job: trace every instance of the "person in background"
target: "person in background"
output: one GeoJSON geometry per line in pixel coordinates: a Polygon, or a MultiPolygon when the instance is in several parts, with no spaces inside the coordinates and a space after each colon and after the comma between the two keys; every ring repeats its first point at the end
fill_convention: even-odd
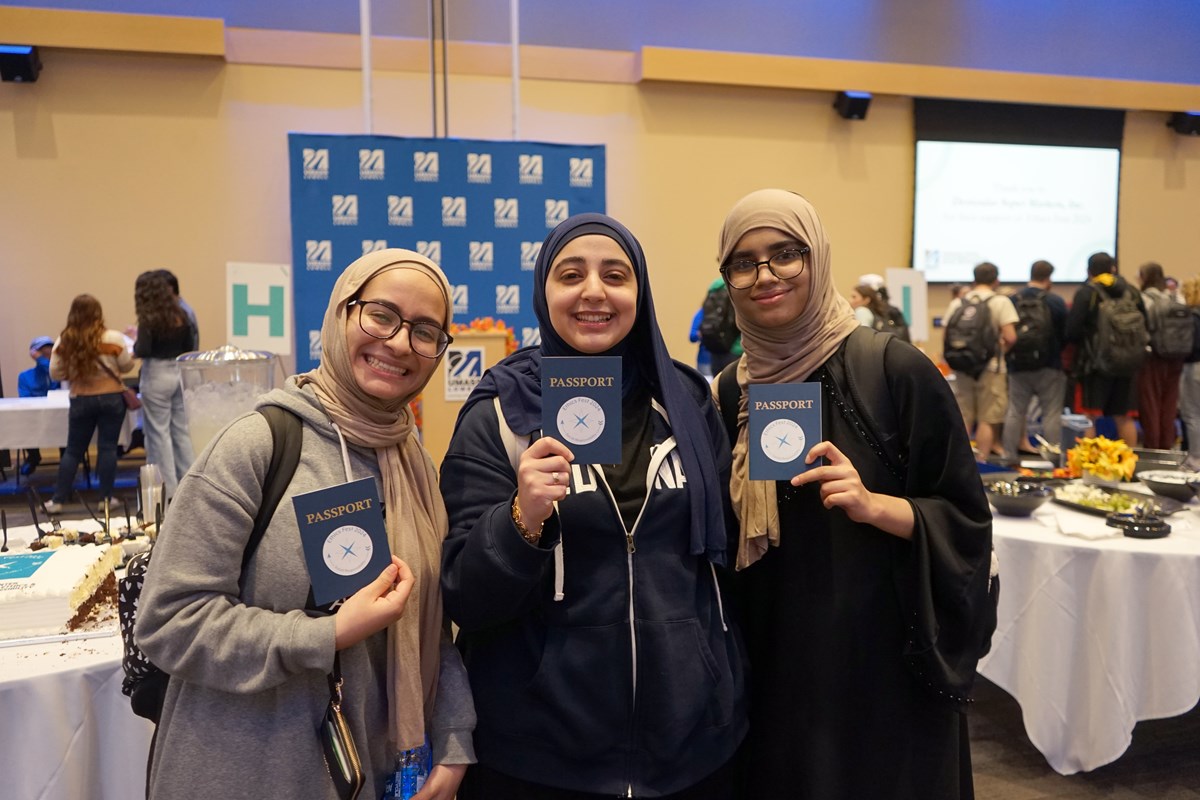
{"type": "Polygon", "coordinates": [[[167,278],[161,270],[141,272],[135,283],[135,307],[138,323],[133,353],[142,359],[139,388],[143,404],[143,422],[147,463],[157,464],[162,476],[166,498],[173,497],[176,487],[195,459],[189,432],[179,367],[175,359],[180,355],[197,349],[194,330],[167,278]]]}
{"type": "Polygon", "coordinates": [[[196,314],[191,306],[180,295],[178,279],[172,271],[165,269],[157,270],[167,281],[170,285],[174,294],[187,317],[192,330],[197,349],[199,346],[200,336],[196,314]]]}
{"type": "Polygon", "coordinates": [[[1132,447],[1137,443],[1137,428],[1130,411],[1134,410],[1137,402],[1136,387],[1133,374],[1116,376],[1104,374],[1089,359],[1089,338],[1095,333],[1100,292],[1113,301],[1128,292],[1134,292],[1137,306],[1144,316],[1145,308],[1140,294],[1116,272],[1118,262],[1109,254],[1097,251],[1088,258],[1087,268],[1089,279],[1077,289],[1069,309],[1066,334],[1068,342],[1077,344],[1071,366],[1081,401],[1076,406],[1075,411],[1092,417],[1111,416],[1115,424],[1117,436],[1132,447]]]}
{"type": "Polygon", "coordinates": [[[689,334],[689,341],[697,344],[696,369],[707,378],[711,378],[713,374],[712,369],[712,358],[711,354],[700,339],[700,327],[703,317],[704,311],[702,307],[697,310],[693,318],[689,334]]]}
{"type": "MultiPolygon", "coordinates": [[[[1050,323],[1046,348],[1037,364],[1016,363],[1010,351],[1008,378],[1008,404],[1002,435],[1004,452],[1012,459],[1018,459],[1026,429],[1027,411],[1035,398],[1041,408],[1044,437],[1051,443],[1058,444],[1062,442],[1062,413],[1066,379],[1062,364],[1062,349],[1065,339],[1067,308],[1064,300],[1051,292],[1053,265],[1044,259],[1031,264],[1029,283],[1011,296],[1015,309],[1026,303],[1025,298],[1043,304],[1050,323]]],[[[1021,336],[1021,321],[1018,319],[1018,341],[1021,336]]]]}
{"type": "Polygon", "coordinates": [[[134,637],[147,656],[171,676],[151,758],[148,798],[260,798],[334,800],[339,797],[324,761],[318,730],[330,698],[329,674],[340,664],[342,705],[367,781],[360,798],[380,798],[399,754],[429,742],[434,766],[418,800],[451,800],[472,754],[474,714],[462,664],[445,628],[438,579],[446,518],[432,461],[419,441],[409,403],[429,381],[450,341],[451,294],[444,273],[427,258],[408,250],[386,249],[359,257],[337,278],[321,327],[321,365],[260,398],[259,406],[278,406],[299,417],[303,443],[296,471],[253,556],[243,567],[242,558],[262,497],[262,486],[273,452],[273,438],[264,415],[252,412],[233,421],[212,440],[180,484],[157,541],[141,599],[134,637]],[[383,506],[391,563],[369,584],[345,599],[321,607],[314,604],[292,497],[369,477],[383,506]]]}
{"type": "MultiPolygon", "coordinates": [[[[1164,450],[1174,449],[1177,438],[1175,422],[1178,409],[1181,376],[1184,364],[1183,357],[1162,357],[1151,349],[1137,375],[1138,413],[1142,431],[1142,443],[1144,448],[1164,450]]],[[[1151,330],[1158,326],[1159,308],[1174,299],[1167,287],[1162,265],[1149,261],[1139,269],[1139,283],[1151,330]]]]}
{"type": "MultiPolygon", "coordinates": [[[[1187,455],[1180,468],[1190,471],[1200,471],[1200,362],[1184,363],[1181,374],[1179,408],[1180,416],[1183,422],[1187,443],[1187,455]]],[[[1181,294],[1185,303],[1191,308],[1193,314],[1200,314],[1200,276],[1186,279],[1181,288],[1181,294]]]]}
{"type": "MultiPolygon", "coordinates": [[[[50,358],[54,342],[52,338],[45,336],[38,336],[30,342],[29,355],[35,361],[35,366],[22,371],[18,376],[18,397],[45,397],[50,390],[57,390],[61,384],[50,377],[50,358]]],[[[41,461],[41,453],[39,448],[32,448],[25,451],[24,462],[20,469],[20,474],[26,476],[33,473],[41,461]]]]}
{"type": "Polygon", "coordinates": [[[877,328],[877,322],[881,319],[886,319],[888,312],[888,306],[882,299],[874,288],[866,284],[859,284],[849,293],[849,303],[859,324],[871,328],[877,328]]]}
{"type": "Polygon", "coordinates": [[[101,498],[107,500],[112,497],[118,456],[117,445],[126,412],[121,375],[132,367],[133,357],[127,349],[125,336],[120,332],[106,327],[100,302],[89,294],[80,294],[72,301],[66,325],[52,349],[49,371],[51,379],[70,382],[70,403],[67,446],[60,461],[54,495],[45,505],[47,512],[58,513],[69,500],[78,467],[95,434],[97,450],[96,470],[101,498]]]}
{"type": "Polygon", "coordinates": [[[470,768],[460,791],[461,800],[586,800],[609,797],[664,797],[676,800],[725,800],[733,797],[733,756],[746,731],[742,648],[736,627],[726,619],[716,567],[725,561],[729,448],[703,378],[670,359],[657,324],[644,253],[633,235],[612,217],[590,213],[570,217],[549,233],[535,265],[533,306],[543,335],[540,347],[520,350],[487,372],[462,409],[441,472],[441,488],[451,517],[442,577],[447,609],[456,623],[478,711],[478,765],[470,768]],[[542,434],[541,368],[548,356],[618,356],[622,363],[621,464],[577,464],[565,443],[542,434]]]}
{"type": "Polygon", "coordinates": [[[707,358],[707,370],[700,369],[700,373],[710,378],[742,354],[741,338],[736,326],[735,316],[724,285],[720,280],[712,282],[706,292],[705,300],[693,321],[691,340],[700,342],[700,352],[697,361],[699,367],[701,354],[707,358]]]}
{"type": "Polygon", "coordinates": [[[862,328],[833,286],[830,244],[813,205],[794,192],[766,188],[742,198],[728,214],[720,236],[718,262],[732,293],[746,351],[741,360],[714,380],[714,395],[726,398],[725,381],[736,380],[737,405],[731,494],[740,525],[736,581],[752,671],[750,733],[743,749],[741,797],[811,800],[942,800],[973,797],[966,705],[979,656],[986,652],[996,620],[990,573],[992,519],[964,428],[946,423],[955,417],[955,399],[935,365],[917,349],[898,338],[862,328]],[[811,468],[788,481],[753,481],[748,478],[748,391],[751,386],[804,382],[821,382],[821,442],[813,443],[803,460],[811,468]],[[843,392],[849,375],[878,374],[887,394],[867,402],[891,405],[898,462],[891,462],[867,442],[843,392]]]}
{"type": "MultiPolygon", "coordinates": [[[[994,354],[981,374],[977,377],[955,370],[954,392],[968,435],[973,431],[979,460],[984,462],[993,455],[994,446],[997,442],[996,427],[1004,423],[1008,402],[1007,373],[1005,354],[1016,340],[1017,311],[1009,298],[996,292],[1000,284],[997,266],[989,262],[982,262],[974,268],[975,284],[959,298],[951,302],[947,309],[946,323],[948,324],[959,306],[976,299],[987,304],[995,344],[994,354]]],[[[996,454],[1003,457],[1009,455],[1002,451],[996,454]]]]}
{"type": "Polygon", "coordinates": [[[1178,280],[1170,276],[1166,276],[1164,279],[1166,292],[1177,302],[1185,303],[1178,280]]]}

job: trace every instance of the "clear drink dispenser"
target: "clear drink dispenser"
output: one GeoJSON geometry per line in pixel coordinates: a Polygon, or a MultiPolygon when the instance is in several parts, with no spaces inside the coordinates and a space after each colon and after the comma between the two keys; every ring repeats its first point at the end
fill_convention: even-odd
{"type": "Polygon", "coordinates": [[[186,353],[178,357],[191,439],[196,454],[201,453],[210,440],[226,425],[241,414],[253,411],[257,397],[273,389],[278,356],[268,351],[243,350],[228,344],[211,351],[186,353]]]}

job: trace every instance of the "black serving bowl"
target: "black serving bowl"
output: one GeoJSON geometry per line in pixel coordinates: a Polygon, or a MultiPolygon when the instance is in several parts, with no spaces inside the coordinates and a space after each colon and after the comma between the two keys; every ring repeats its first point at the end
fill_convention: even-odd
{"type": "Polygon", "coordinates": [[[1183,502],[1189,502],[1200,487],[1200,473],[1177,470],[1154,470],[1138,473],[1135,477],[1155,493],[1183,502]]]}
{"type": "Polygon", "coordinates": [[[988,500],[998,513],[1005,516],[1024,517],[1032,515],[1034,511],[1054,496],[1054,488],[1038,483],[1027,483],[1015,482],[996,482],[988,484],[985,488],[988,500]]]}

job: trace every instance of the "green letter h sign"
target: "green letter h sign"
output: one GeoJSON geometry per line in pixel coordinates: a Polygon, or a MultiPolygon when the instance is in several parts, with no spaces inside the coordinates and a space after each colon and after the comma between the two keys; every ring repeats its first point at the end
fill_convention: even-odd
{"type": "Polygon", "coordinates": [[[270,319],[269,336],[280,337],[284,335],[284,286],[269,286],[269,302],[264,305],[251,304],[248,299],[248,286],[244,284],[233,284],[232,288],[233,294],[232,298],[233,332],[234,336],[248,336],[248,319],[252,316],[266,316],[270,319]]]}

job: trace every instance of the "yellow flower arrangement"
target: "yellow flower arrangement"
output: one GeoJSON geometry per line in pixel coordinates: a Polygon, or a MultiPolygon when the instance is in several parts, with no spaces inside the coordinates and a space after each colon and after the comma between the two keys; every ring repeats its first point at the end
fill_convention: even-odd
{"type": "Polygon", "coordinates": [[[1100,480],[1117,481],[1127,481],[1132,479],[1138,456],[1123,440],[1110,440],[1106,436],[1080,438],[1075,446],[1068,451],[1068,467],[1072,476],[1081,476],[1087,472],[1100,480]]]}

